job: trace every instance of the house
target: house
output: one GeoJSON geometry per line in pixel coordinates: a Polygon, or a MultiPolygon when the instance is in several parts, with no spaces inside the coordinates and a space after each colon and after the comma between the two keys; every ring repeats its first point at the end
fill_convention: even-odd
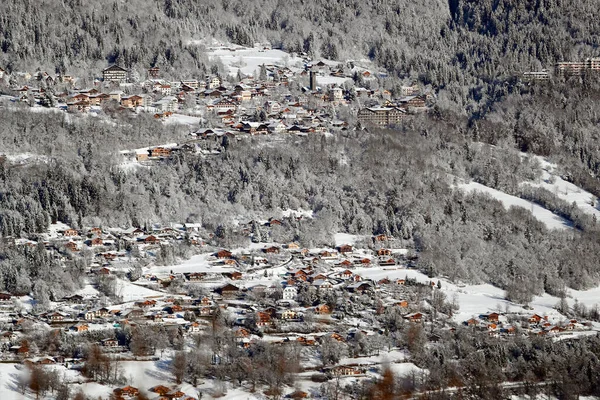
{"type": "Polygon", "coordinates": [[[111,65],[111,66],[107,68],[102,71],[104,81],[107,82],[123,83],[127,80],[128,71],[120,66],[115,65],[111,65]]]}
{"type": "Polygon", "coordinates": [[[281,313],[281,319],[287,320],[288,319],[295,319],[299,317],[299,315],[297,311],[287,309],[282,312],[281,313]]]}
{"type": "Polygon", "coordinates": [[[423,314],[418,312],[414,313],[413,313],[405,315],[404,318],[405,319],[411,322],[418,323],[422,322],[423,318],[423,314]]]}
{"type": "Polygon", "coordinates": [[[322,290],[328,291],[333,290],[333,284],[329,281],[325,279],[318,279],[314,281],[313,281],[312,285],[316,287],[317,289],[322,290]]]}
{"type": "Polygon", "coordinates": [[[376,253],[378,257],[387,256],[391,256],[392,254],[391,250],[390,249],[386,249],[382,248],[383,249],[378,249],[376,253]]]}
{"type": "Polygon", "coordinates": [[[118,347],[119,344],[117,340],[112,338],[108,338],[110,339],[105,339],[101,340],[101,345],[104,347],[118,347]]]}
{"type": "Polygon", "coordinates": [[[143,236],[138,238],[138,241],[140,241],[146,244],[159,244],[160,242],[160,241],[156,236],[152,235],[146,235],[148,236],[143,236]]]}
{"type": "Polygon", "coordinates": [[[283,300],[296,300],[297,294],[297,290],[295,287],[291,286],[286,286],[283,290],[283,300]]]}
{"type": "Polygon", "coordinates": [[[72,252],[74,252],[78,251],[78,247],[76,243],[72,241],[69,241],[64,245],[66,249],[67,249],[72,252]]]}
{"type": "Polygon", "coordinates": [[[407,300],[401,300],[397,302],[396,301],[395,305],[402,308],[407,308],[409,304],[407,300]]]}
{"type": "Polygon", "coordinates": [[[343,254],[345,253],[349,253],[353,251],[353,247],[350,245],[346,244],[338,247],[337,248],[338,252],[343,254]]]}
{"type": "Polygon", "coordinates": [[[88,242],[91,248],[92,247],[98,247],[103,246],[103,242],[102,238],[98,237],[94,237],[88,242]]]}
{"type": "Polygon", "coordinates": [[[279,254],[280,250],[280,248],[276,246],[270,246],[272,247],[264,248],[263,251],[264,253],[271,254],[279,254]]]}
{"type": "Polygon", "coordinates": [[[155,79],[159,77],[160,71],[159,67],[151,67],[153,68],[149,68],[147,72],[148,72],[148,77],[152,79],[155,79]]]}
{"type": "Polygon", "coordinates": [[[318,314],[331,314],[332,310],[327,304],[322,304],[315,307],[315,313],[318,314]]]}
{"type": "Polygon", "coordinates": [[[79,232],[76,230],[71,228],[67,228],[69,229],[66,229],[62,232],[64,237],[72,237],[79,236],[79,232]]]}
{"type": "Polygon", "coordinates": [[[364,293],[364,292],[372,289],[371,285],[369,283],[365,282],[358,282],[360,283],[355,283],[348,286],[347,289],[353,292],[358,293],[364,293]]]}
{"type": "Polygon", "coordinates": [[[256,315],[256,326],[261,327],[269,325],[272,323],[272,318],[270,314],[271,313],[263,312],[258,312],[256,315]]]}
{"type": "Polygon", "coordinates": [[[134,108],[143,106],[144,102],[144,98],[141,96],[137,95],[134,95],[130,96],[126,96],[121,98],[120,103],[122,107],[129,108],[134,108]]]}
{"type": "Polygon", "coordinates": [[[233,253],[227,250],[220,250],[220,251],[214,254],[218,259],[228,259],[232,258],[233,253]]]}
{"type": "Polygon", "coordinates": [[[237,286],[230,284],[226,284],[226,285],[218,289],[215,291],[224,297],[229,298],[235,297],[239,294],[240,290],[237,286]]]}
{"type": "Polygon", "coordinates": [[[194,322],[189,325],[188,330],[189,333],[198,333],[202,331],[202,327],[198,322],[194,322]]]}
{"type": "Polygon", "coordinates": [[[49,320],[52,322],[59,322],[63,321],[66,317],[66,315],[62,313],[57,311],[58,312],[54,312],[48,315],[49,320]]]}
{"type": "Polygon", "coordinates": [[[494,312],[487,315],[487,320],[490,322],[496,322],[496,324],[499,320],[499,314],[494,312]]]}
{"type": "Polygon", "coordinates": [[[528,322],[534,324],[539,324],[544,318],[538,315],[539,314],[535,314],[528,318],[528,322]]]}
{"type": "Polygon", "coordinates": [[[152,158],[168,158],[171,156],[172,150],[173,149],[162,147],[154,147],[149,150],[149,156],[152,158]]]}
{"type": "Polygon", "coordinates": [[[363,371],[357,366],[338,366],[331,369],[331,370],[334,375],[343,376],[348,376],[359,375],[363,373],[363,371]]]}
{"type": "Polygon", "coordinates": [[[139,395],[139,389],[131,386],[126,386],[126,387],[114,389],[114,391],[113,391],[117,397],[129,398],[133,398],[139,395]]]}
{"type": "Polygon", "coordinates": [[[83,332],[88,331],[89,327],[86,323],[85,323],[80,322],[75,325],[70,327],[70,330],[72,330],[76,332],[83,332]]]}

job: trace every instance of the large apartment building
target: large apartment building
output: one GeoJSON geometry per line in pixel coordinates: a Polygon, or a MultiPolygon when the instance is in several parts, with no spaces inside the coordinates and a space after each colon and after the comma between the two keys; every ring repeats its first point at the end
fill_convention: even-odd
{"type": "Polygon", "coordinates": [[[128,71],[125,69],[116,65],[112,65],[102,71],[103,75],[103,80],[106,82],[111,82],[124,83],[127,79],[128,71]]]}
{"type": "Polygon", "coordinates": [[[389,125],[400,122],[405,116],[405,111],[399,108],[395,107],[373,107],[361,109],[358,113],[358,120],[363,124],[373,124],[383,126],[389,125]]]}
{"type": "Polygon", "coordinates": [[[588,58],[584,61],[568,62],[560,62],[556,64],[557,72],[568,75],[582,75],[585,71],[589,71],[600,72],[600,58],[588,58]]]}

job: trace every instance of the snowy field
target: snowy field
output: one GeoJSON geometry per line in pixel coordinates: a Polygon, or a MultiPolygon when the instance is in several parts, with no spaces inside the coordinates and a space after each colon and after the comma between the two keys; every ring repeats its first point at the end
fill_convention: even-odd
{"type": "Polygon", "coordinates": [[[197,128],[199,124],[203,119],[198,116],[192,116],[175,113],[164,121],[164,124],[173,124],[188,125],[192,127],[197,128]]]}
{"type": "Polygon", "coordinates": [[[509,208],[512,206],[521,207],[531,211],[534,217],[545,224],[550,229],[572,229],[572,224],[567,220],[555,214],[549,210],[537,204],[483,185],[475,182],[466,183],[458,184],[457,187],[467,192],[475,191],[488,194],[492,197],[502,202],[505,208],[509,208]]]}
{"type": "Polygon", "coordinates": [[[255,76],[260,70],[260,65],[274,65],[283,67],[286,66],[293,70],[299,71],[303,68],[304,62],[302,58],[292,55],[281,50],[271,49],[265,49],[262,47],[248,48],[234,45],[228,46],[221,46],[209,48],[208,56],[212,59],[219,59],[227,68],[230,75],[236,76],[239,70],[244,75],[255,76]]]}
{"type": "Polygon", "coordinates": [[[542,169],[542,176],[540,182],[524,182],[532,186],[541,187],[548,190],[567,202],[571,203],[575,202],[577,206],[584,212],[591,215],[595,215],[600,219],[600,205],[596,196],[561,178],[556,171],[557,165],[549,162],[541,156],[534,156],[540,162],[542,169]]]}

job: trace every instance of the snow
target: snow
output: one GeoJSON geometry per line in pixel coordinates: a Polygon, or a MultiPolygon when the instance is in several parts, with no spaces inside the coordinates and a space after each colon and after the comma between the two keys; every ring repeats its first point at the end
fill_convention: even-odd
{"type": "Polygon", "coordinates": [[[296,209],[298,210],[287,209],[286,210],[282,210],[282,216],[286,218],[291,217],[289,216],[300,217],[309,218],[313,218],[313,214],[312,210],[296,209]]]}
{"type": "Polygon", "coordinates": [[[259,71],[261,65],[272,65],[294,67],[298,70],[303,67],[303,60],[299,57],[292,55],[281,50],[271,49],[266,50],[261,47],[249,48],[233,45],[229,46],[222,46],[210,48],[207,54],[212,59],[219,58],[227,68],[230,75],[236,76],[239,69],[243,75],[254,76],[259,71]]]}
{"type": "Polygon", "coordinates": [[[409,376],[413,374],[418,375],[425,373],[425,370],[418,367],[412,363],[393,363],[389,365],[391,370],[396,376],[401,377],[405,377],[409,376]]]}
{"type": "Polygon", "coordinates": [[[180,114],[175,113],[168,118],[163,122],[166,124],[177,124],[188,125],[197,128],[199,124],[203,119],[197,116],[192,116],[180,114]]]}
{"type": "Polygon", "coordinates": [[[325,76],[323,76],[317,75],[316,79],[318,85],[327,86],[331,85],[336,86],[341,86],[345,83],[351,81],[352,81],[352,79],[347,77],[338,77],[329,75],[325,76]]]}
{"type": "Polygon", "coordinates": [[[140,301],[147,297],[159,296],[163,298],[164,293],[160,292],[120,279],[117,278],[117,283],[116,294],[122,298],[124,302],[140,301]]]}
{"type": "Polygon", "coordinates": [[[41,162],[48,163],[48,157],[31,153],[25,152],[27,153],[13,154],[6,154],[4,155],[9,162],[17,164],[24,164],[34,162],[41,162]]]}
{"type": "MultiPolygon", "coordinates": [[[[520,305],[505,299],[504,290],[489,284],[471,285],[456,285],[442,278],[430,278],[417,270],[398,267],[390,268],[357,268],[353,271],[365,279],[371,279],[375,281],[385,278],[392,280],[399,279],[414,279],[418,282],[425,283],[440,281],[442,286],[441,291],[446,295],[448,300],[456,299],[460,309],[453,316],[454,322],[461,323],[473,317],[492,312],[503,312],[507,310],[525,315],[531,315],[535,313],[543,316],[548,315],[560,320],[564,319],[558,311],[553,308],[559,303],[559,298],[546,294],[539,296],[535,296],[533,300],[529,305],[530,309],[525,309],[520,305]]],[[[587,299],[591,302],[594,297],[600,295],[600,287],[588,292],[571,291],[575,298],[578,293],[582,299],[587,299]]]]}
{"type": "Polygon", "coordinates": [[[545,224],[550,229],[572,229],[572,225],[570,221],[555,214],[549,210],[537,204],[483,185],[475,182],[468,183],[461,183],[456,186],[468,192],[475,191],[488,194],[494,198],[502,202],[505,208],[509,208],[512,206],[521,207],[531,211],[534,217],[545,224]]]}
{"type": "Polygon", "coordinates": [[[335,246],[338,246],[346,244],[349,245],[353,245],[359,240],[363,239],[366,236],[348,234],[346,233],[338,233],[334,234],[335,246]]]}
{"type": "Polygon", "coordinates": [[[571,183],[566,181],[559,176],[556,170],[558,165],[548,162],[545,158],[538,156],[534,157],[540,162],[542,169],[542,175],[539,182],[527,182],[523,183],[536,187],[541,187],[548,190],[567,202],[571,203],[575,202],[577,206],[584,212],[591,215],[595,215],[600,218],[600,206],[597,198],[592,194],[571,183]]]}

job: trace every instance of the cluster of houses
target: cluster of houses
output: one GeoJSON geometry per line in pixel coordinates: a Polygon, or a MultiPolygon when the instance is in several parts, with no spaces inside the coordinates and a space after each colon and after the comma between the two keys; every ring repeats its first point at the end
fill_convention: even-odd
{"type": "Polygon", "coordinates": [[[57,106],[73,113],[99,112],[104,104],[112,103],[125,110],[153,112],[156,118],[169,119],[175,112],[192,116],[209,116],[213,129],[224,129],[247,133],[322,132],[334,127],[343,128],[345,123],[337,120],[327,111],[330,106],[350,105],[355,98],[369,107],[359,107],[358,118],[363,125],[389,125],[396,124],[410,113],[425,111],[435,98],[431,92],[425,92],[417,85],[403,86],[399,98],[394,100],[390,91],[383,89],[369,89],[361,86],[356,80],[367,81],[375,79],[376,74],[364,69],[321,62],[313,63],[307,61],[303,69],[267,64],[262,66],[264,73],[259,77],[240,77],[236,84],[215,75],[208,75],[201,79],[192,78],[175,81],[162,79],[159,67],[148,68],[145,81],[133,82],[130,71],[118,65],[111,65],[102,71],[102,79],[97,79],[92,88],[76,88],[77,79],[70,76],[53,77],[42,71],[29,78],[24,85],[13,88],[15,96],[22,101],[34,101],[46,106],[57,106]],[[301,87],[301,92],[293,94],[289,87],[291,82],[301,82],[305,78],[310,84],[301,87]],[[334,83],[321,87],[316,84],[319,77],[333,78],[345,84],[334,83]]]}
{"type": "Polygon", "coordinates": [[[496,337],[510,335],[514,335],[518,332],[522,332],[527,334],[540,336],[545,335],[557,335],[563,333],[569,333],[575,331],[591,330],[591,323],[574,319],[566,319],[553,316],[534,314],[526,316],[515,314],[506,314],[495,312],[487,314],[483,314],[473,318],[464,321],[463,325],[480,330],[487,331],[490,336],[496,337]],[[513,322],[508,322],[510,318],[513,322]]]}

